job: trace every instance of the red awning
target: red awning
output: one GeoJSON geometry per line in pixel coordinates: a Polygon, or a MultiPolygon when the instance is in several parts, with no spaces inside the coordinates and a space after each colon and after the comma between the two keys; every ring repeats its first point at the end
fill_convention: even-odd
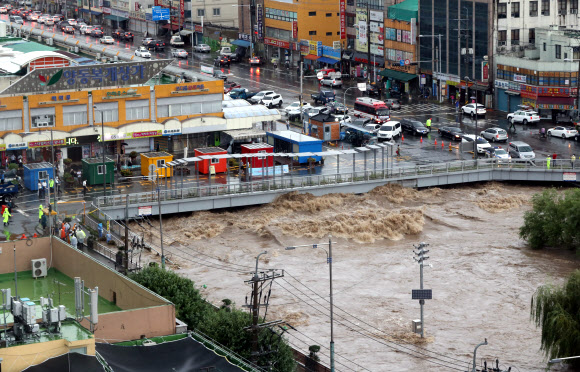
{"type": "Polygon", "coordinates": [[[309,54],[304,56],[304,59],[311,60],[317,60],[321,57],[314,55],[309,54]]]}
{"type": "Polygon", "coordinates": [[[167,24],[162,27],[168,30],[171,26],[173,31],[174,31],[179,29],[179,25],[174,25],[176,24],[170,25],[172,24],[167,24]]]}
{"type": "Polygon", "coordinates": [[[574,102],[575,98],[573,97],[551,97],[539,96],[537,99],[537,104],[541,104],[562,105],[574,105],[574,102]]]}

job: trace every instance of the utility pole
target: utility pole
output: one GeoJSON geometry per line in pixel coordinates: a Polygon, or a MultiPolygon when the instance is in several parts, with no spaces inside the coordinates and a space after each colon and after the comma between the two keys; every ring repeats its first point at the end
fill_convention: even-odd
{"type": "Polygon", "coordinates": [[[301,61],[300,64],[300,95],[299,99],[300,103],[300,126],[303,126],[303,82],[304,76],[303,61],[301,61]]]}
{"type": "MultiPolygon", "coordinates": [[[[124,237],[125,245],[125,275],[128,276],[129,274],[129,262],[128,255],[129,249],[128,228],[128,218],[129,198],[129,194],[126,194],[125,218],[125,239],[124,237]]],[[[158,212],[161,213],[161,211],[158,212]]]]}
{"type": "Polygon", "coordinates": [[[488,345],[487,339],[485,338],[484,342],[481,343],[476,346],[474,350],[473,361],[472,372],[476,372],[476,357],[477,349],[481,346],[488,345]]]}
{"type": "Polygon", "coordinates": [[[412,290],[412,299],[418,299],[420,304],[420,308],[421,338],[425,337],[424,336],[424,314],[423,307],[426,299],[432,299],[432,289],[425,290],[423,287],[423,268],[425,260],[429,259],[429,256],[424,255],[430,251],[425,249],[429,244],[422,242],[417,246],[413,247],[418,250],[413,252],[418,257],[413,257],[416,262],[420,265],[420,290],[412,290]]]}
{"type": "MultiPolygon", "coordinates": [[[[370,71],[371,60],[370,55],[371,57],[370,42],[370,5],[369,0],[367,0],[366,3],[366,28],[367,50],[367,78],[370,83],[370,77],[371,69],[370,71]]],[[[373,68],[374,70],[374,65],[373,68]]]]}

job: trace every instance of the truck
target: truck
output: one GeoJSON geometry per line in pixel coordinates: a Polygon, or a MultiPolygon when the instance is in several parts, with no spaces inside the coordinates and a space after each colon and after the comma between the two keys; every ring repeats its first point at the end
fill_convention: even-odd
{"type": "Polygon", "coordinates": [[[258,92],[250,92],[248,89],[244,88],[235,88],[228,93],[231,99],[243,99],[247,100],[255,95],[258,92]]]}
{"type": "Polygon", "coordinates": [[[219,55],[222,56],[226,56],[231,58],[231,57],[235,55],[235,53],[232,53],[231,48],[229,47],[221,47],[219,55]]]}
{"type": "Polygon", "coordinates": [[[178,47],[180,48],[184,46],[185,44],[182,39],[181,36],[177,35],[173,35],[171,38],[170,42],[169,42],[172,47],[178,47]]]}
{"type": "Polygon", "coordinates": [[[318,105],[319,101],[322,104],[327,104],[327,103],[335,101],[336,99],[335,95],[333,91],[326,91],[322,90],[317,93],[313,94],[311,94],[311,97],[314,101],[315,105],[318,105]]]}

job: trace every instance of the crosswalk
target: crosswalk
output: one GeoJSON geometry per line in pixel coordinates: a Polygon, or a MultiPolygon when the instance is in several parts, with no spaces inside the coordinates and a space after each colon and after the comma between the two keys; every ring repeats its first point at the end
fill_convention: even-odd
{"type": "Polygon", "coordinates": [[[401,110],[393,110],[392,113],[393,115],[402,114],[420,114],[441,113],[445,112],[450,113],[455,112],[455,109],[450,107],[446,105],[442,105],[430,103],[419,103],[415,104],[402,105],[401,110]]]}

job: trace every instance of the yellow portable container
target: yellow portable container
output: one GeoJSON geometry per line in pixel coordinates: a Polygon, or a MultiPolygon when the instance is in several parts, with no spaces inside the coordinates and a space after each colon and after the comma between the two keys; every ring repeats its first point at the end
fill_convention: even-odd
{"type": "Polygon", "coordinates": [[[173,159],[173,155],[165,152],[148,152],[141,154],[141,175],[146,176],[154,176],[157,174],[160,178],[173,176],[173,167],[165,167],[167,163],[171,162],[173,159]]]}

